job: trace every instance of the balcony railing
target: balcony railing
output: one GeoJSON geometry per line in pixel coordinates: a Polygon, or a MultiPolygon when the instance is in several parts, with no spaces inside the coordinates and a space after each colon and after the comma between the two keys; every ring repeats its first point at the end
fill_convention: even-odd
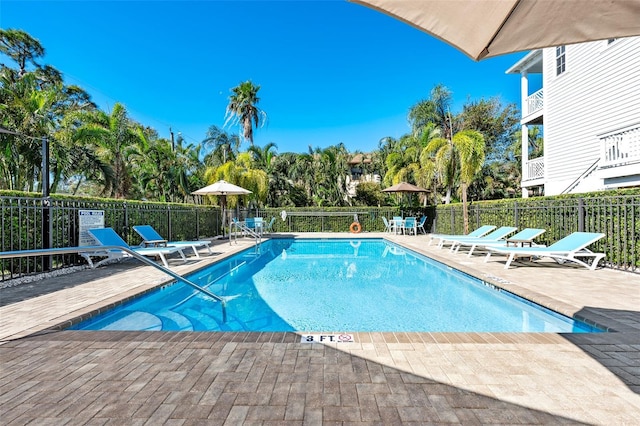
{"type": "Polygon", "coordinates": [[[628,164],[635,162],[640,162],[640,125],[637,125],[612,134],[608,134],[601,137],[601,167],[608,167],[628,164]]]}
{"type": "Polygon", "coordinates": [[[523,114],[523,117],[525,117],[535,113],[541,110],[544,106],[544,96],[543,89],[541,89],[526,98],[525,102],[526,110],[523,114]]]}
{"type": "Polygon", "coordinates": [[[527,181],[544,178],[544,157],[539,157],[532,160],[527,161],[525,169],[526,173],[523,180],[527,181]]]}

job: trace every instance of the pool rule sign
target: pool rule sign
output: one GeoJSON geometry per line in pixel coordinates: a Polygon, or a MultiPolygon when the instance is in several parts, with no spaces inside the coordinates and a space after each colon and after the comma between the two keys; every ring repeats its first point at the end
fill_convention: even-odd
{"type": "Polygon", "coordinates": [[[88,229],[100,228],[104,228],[104,220],[105,214],[104,210],[79,210],[79,246],[91,246],[96,244],[92,237],[88,233],[88,229]]]}
{"type": "Polygon", "coordinates": [[[343,334],[301,334],[301,343],[350,343],[355,342],[353,334],[341,333],[343,334]]]}

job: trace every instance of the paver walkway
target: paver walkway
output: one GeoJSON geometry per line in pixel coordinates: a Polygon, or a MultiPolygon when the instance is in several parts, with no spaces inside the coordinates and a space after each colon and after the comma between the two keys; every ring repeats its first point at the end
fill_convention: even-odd
{"type": "MultiPolygon", "coordinates": [[[[295,333],[94,332],[64,331],[6,341],[0,348],[0,417],[5,424],[314,424],[637,424],[640,414],[640,276],[607,270],[594,271],[554,265],[524,266],[504,271],[504,258],[484,264],[480,256],[469,259],[461,254],[453,255],[426,245],[427,237],[392,236],[393,241],[414,248],[517,293],[545,302],[548,306],[622,331],[614,333],[564,335],[523,333],[355,333],[355,342],[323,345],[302,343],[295,333]]],[[[72,281],[85,275],[76,272],[65,279],[64,289],[0,306],[0,331],[4,337],[25,335],[67,319],[74,314],[86,312],[163,280],[148,267],[114,270],[111,265],[100,278],[73,286],[72,281]]],[[[199,263],[175,267],[189,269],[221,257],[222,253],[199,263]]],[[[0,290],[0,300],[15,289],[0,290]]]]}

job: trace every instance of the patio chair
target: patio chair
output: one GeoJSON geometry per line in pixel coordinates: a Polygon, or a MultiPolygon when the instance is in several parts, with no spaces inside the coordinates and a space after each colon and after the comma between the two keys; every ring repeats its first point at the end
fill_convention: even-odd
{"type": "Polygon", "coordinates": [[[399,231],[402,232],[404,224],[404,219],[400,216],[393,216],[391,222],[390,221],[392,231],[397,234],[399,231]]]}
{"type": "Polygon", "coordinates": [[[276,219],[275,217],[272,217],[268,224],[264,227],[263,233],[266,234],[271,234],[273,231],[273,229],[272,229],[276,219]]]}
{"type": "Polygon", "coordinates": [[[471,257],[475,249],[479,247],[486,249],[489,247],[507,247],[512,244],[515,246],[523,246],[525,245],[534,246],[533,239],[545,232],[545,229],[527,228],[507,238],[499,238],[492,241],[488,236],[479,238],[477,241],[465,240],[455,241],[452,247],[452,251],[455,246],[455,252],[457,253],[462,246],[468,246],[469,248],[468,257],[471,257]]]}
{"type": "Polygon", "coordinates": [[[417,235],[417,222],[415,217],[407,217],[406,219],[405,217],[402,227],[402,232],[405,234],[410,234],[417,235]]]}
{"type": "Polygon", "coordinates": [[[443,239],[455,237],[480,237],[485,235],[490,232],[496,228],[496,226],[490,225],[483,225],[466,235],[446,234],[432,234],[428,245],[431,245],[431,242],[435,239],[439,239],[438,246],[440,246],[443,239]]]}
{"type": "Polygon", "coordinates": [[[479,242],[492,243],[498,242],[505,239],[509,235],[516,231],[517,227],[503,226],[481,237],[464,237],[454,238],[454,237],[443,240],[442,244],[451,243],[450,252],[457,252],[459,249],[461,244],[472,245],[479,242]]]}
{"type": "MultiPolygon", "coordinates": [[[[169,267],[165,256],[174,253],[178,252],[186,263],[187,260],[181,248],[176,246],[158,247],[131,247],[111,228],[94,228],[87,231],[99,245],[112,246],[118,246],[126,248],[133,251],[138,254],[146,256],[160,257],[165,267],[169,267]]],[[[78,253],[87,260],[91,268],[99,266],[109,260],[131,257],[131,254],[125,251],[116,249],[108,249],[110,250],[85,252],[78,253]],[[94,265],[91,256],[96,257],[108,257],[94,265]]]]}
{"type": "Polygon", "coordinates": [[[391,224],[386,217],[383,216],[382,219],[385,226],[385,231],[383,232],[391,233],[392,231],[392,226],[391,224]]]}
{"type": "Polygon", "coordinates": [[[206,247],[210,255],[213,254],[210,247],[211,241],[206,240],[186,241],[168,241],[161,236],[151,225],[137,225],[133,227],[134,231],[143,239],[142,245],[145,247],[157,247],[174,246],[183,248],[186,247],[191,247],[194,252],[196,258],[200,258],[200,256],[197,247],[206,247]]]}
{"type": "Polygon", "coordinates": [[[598,233],[575,232],[546,247],[487,247],[489,251],[484,262],[488,261],[492,253],[495,253],[508,255],[508,260],[503,268],[508,269],[514,259],[521,257],[527,257],[536,258],[549,257],[560,263],[567,261],[573,262],[592,270],[596,268],[599,261],[605,257],[605,253],[595,253],[588,249],[586,247],[604,237],[606,234],[598,233]],[[578,259],[580,257],[594,258],[590,264],[578,259]]]}
{"type": "Polygon", "coordinates": [[[427,233],[425,229],[424,228],[427,218],[427,216],[422,216],[421,220],[420,221],[416,226],[418,230],[422,230],[422,233],[426,235],[427,233]]]}

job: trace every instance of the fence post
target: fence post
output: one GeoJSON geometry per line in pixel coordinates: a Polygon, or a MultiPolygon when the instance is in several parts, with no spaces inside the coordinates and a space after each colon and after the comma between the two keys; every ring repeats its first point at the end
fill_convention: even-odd
{"type": "Polygon", "coordinates": [[[124,237],[125,241],[129,242],[129,228],[128,211],[126,202],[123,203],[124,211],[124,231],[123,229],[124,237]]]}
{"type": "Polygon", "coordinates": [[[519,228],[519,214],[518,205],[517,201],[514,201],[514,226],[517,228],[519,228]]]}
{"type": "MultiPolygon", "coordinates": [[[[42,237],[42,248],[45,249],[52,248],[52,223],[51,218],[52,214],[51,209],[51,198],[47,195],[42,201],[42,227],[41,231],[42,237]]],[[[42,267],[43,271],[50,271],[52,263],[52,255],[42,256],[42,267]]]]}
{"type": "Polygon", "coordinates": [[[480,221],[480,209],[478,205],[474,205],[474,209],[476,214],[476,228],[480,226],[481,226],[480,221]]]}
{"type": "MultiPolygon", "coordinates": [[[[47,137],[43,137],[42,140],[41,151],[42,159],[41,182],[42,188],[41,188],[43,200],[42,201],[43,208],[42,213],[42,227],[41,231],[42,235],[42,245],[44,249],[51,248],[52,242],[51,205],[49,185],[49,174],[50,170],[49,163],[49,145],[47,137]]],[[[43,271],[49,271],[51,268],[52,260],[52,256],[43,256],[42,261],[43,259],[42,267],[43,271]]]]}
{"type": "Polygon", "coordinates": [[[583,198],[579,198],[578,201],[578,232],[585,232],[585,217],[586,213],[585,209],[584,200],[583,198]]]}
{"type": "Polygon", "coordinates": [[[171,218],[170,206],[168,204],[167,206],[167,214],[168,232],[168,239],[171,240],[173,239],[172,233],[171,218]]]}
{"type": "Polygon", "coordinates": [[[197,241],[200,237],[199,224],[199,212],[198,208],[195,208],[195,212],[196,230],[196,239],[197,241]]]}
{"type": "Polygon", "coordinates": [[[450,205],[450,234],[454,234],[455,233],[454,228],[455,230],[454,210],[452,205],[450,205]]]}

